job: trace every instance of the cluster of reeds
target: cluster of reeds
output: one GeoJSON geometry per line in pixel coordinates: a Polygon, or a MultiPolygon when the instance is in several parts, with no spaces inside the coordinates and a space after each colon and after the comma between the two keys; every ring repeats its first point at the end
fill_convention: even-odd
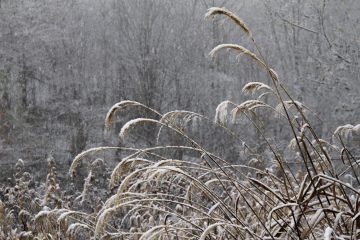
{"type": "MultiPolygon", "coordinates": [[[[224,8],[210,8],[206,17],[222,15],[235,23],[249,38],[258,54],[236,44],[220,44],[210,52],[211,57],[223,49],[234,51],[239,57],[243,55],[253,60],[268,74],[271,84],[260,82],[248,82],[243,89],[243,93],[259,97],[238,104],[227,101],[221,102],[216,110],[215,124],[231,135],[228,125],[242,118],[249,120],[266,143],[273,159],[268,163],[259,158],[254,158],[246,164],[232,164],[225,159],[210,152],[188,134],[187,127],[195,119],[206,124],[210,118],[190,111],[173,111],[163,114],[136,101],[123,101],[116,104],[110,109],[106,117],[106,126],[111,127],[115,115],[120,115],[124,108],[139,107],[156,114],[157,118],[138,118],[127,122],[122,128],[119,135],[125,141],[133,128],[146,124],[154,124],[159,128],[157,138],[161,138],[161,130],[167,129],[182,137],[188,143],[181,146],[157,146],[145,148],[117,147],[100,147],[90,149],[80,154],[74,159],[69,173],[75,177],[81,162],[91,155],[105,151],[119,151],[128,153],[111,172],[108,183],[108,192],[100,195],[106,197],[103,202],[89,201],[94,207],[84,210],[84,205],[89,199],[92,184],[102,176],[95,174],[95,170],[104,165],[100,160],[93,163],[84,184],[84,190],[77,198],[81,207],[74,209],[65,204],[53,204],[52,208],[45,206],[51,194],[45,194],[41,210],[33,219],[38,227],[35,233],[42,233],[41,237],[52,239],[70,237],[78,239],[252,239],[360,239],[360,223],[359,216],[360,196],[358,168],[359,164],[343,142],[343,137],[350,134],[358,134],[360,126],[347,125],[337,128],[330,142],[319,138],[308,119],[308,108],[303,104],[293,99],[274,70],[270,68],[266,60],[262,55],[251,32],[241,19],[224,8]],[[282,121],[287,124],[292,137],[288,147],[297,160],[297,168],[290,165],[286,156],[279,151],[275,140],[265,134],[254,120],[264,107],[275,113],[281,120],[274,117],[274,121],[282,121]],[[197,158],[192,160],[174,159],[166,153],[174,151],[187,151],[197,158]],[[272,104],[263,100],[263,95],[272,97],[272,104]],[[334,158],[342,160],[335,162],[334,158]]],[[[4,230],[4,208],[4,204],[0,202],[0,229],[4,230]]],[[[46,185],[56,193],[56,185],[50,178],[55,174],[51,173],[46,185]]],[[[247,148],[246,140],[238,142],[247,148]]]]}
{"type": "Polygon", "coordinates": [[[97,212],[96,207],[100,208],[102,199],[106,199],[109,195],[105,185],[107,170],[104,163],[101,159],[97,159],[91,162],[89,166],[89,174],[85,181],[82,191],[77,191],[73,185],[67,186],[65,190],[61,190],[57,178],[57,172],[54,158],[50,155],[47,160],[48,166],[48,173],[45,181],[41,184],[35,182],[33,175],[26,171],[26,167],[24,161],[19,159],[15,165],[15,173],[13,178],[10,178],[8,183],[0,185],[0,239],[9,240],[56,239],[91,239],[91,234],[76,226],[81,225],[81,218],[75,218],[71,220],[71,213],[70,209],[77,212],[78,217],[83,211],[84,220],[89,219],[92,213],[97,212]],[[65,213],[66,219],[62,220],[61,213],[65,213]]]}

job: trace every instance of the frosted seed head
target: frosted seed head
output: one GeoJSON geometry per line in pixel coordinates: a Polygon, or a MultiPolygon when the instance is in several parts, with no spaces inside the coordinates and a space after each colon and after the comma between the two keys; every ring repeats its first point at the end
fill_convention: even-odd
{"type": "Polygon", "coordinates": [[[226,8],[212,7],[211,8],[210,7],[205,15],[205,18],[208,18],[212,16],[219,15],[224,15],[226,16],[234,22],[250,37],[252,35],[250,30],[246,25],[243,20],[242,20],[237,16],[226,8]]]}

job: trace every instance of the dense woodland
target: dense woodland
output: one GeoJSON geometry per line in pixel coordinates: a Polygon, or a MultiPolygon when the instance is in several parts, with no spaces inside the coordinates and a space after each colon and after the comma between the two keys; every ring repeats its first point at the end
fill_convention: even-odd
{"type": "MultiPolygon", "coordinates": [[[[336,126],[347,123],[356,123],[359,115],[359,14],[360,3],[356,0],[342,1],[338,0],[246,1],[224,1],[194,0],[178,1],[156,0],[152,1],[132,0],[101,1],[61,0],[26,0],[1,0],[0,5],[0,91],[1,101],[0,158],[2,166],[11,166],[19,157],[29,164],[44,165],[46,157],[52,150],[57,161],[66,169],[74,156],[86,148],[103,144],[123,144],[116,139],[108,138],[103,130],[103,119],[108,108],[120,100],[129,99],[138,101],[163,112],[175,109],[191,110],[213,117],[217,104],[226,99],[238,102],[245,99],[240,93],[242,85],[249,81],[259,81],[264,75],[254,64],[243,59],[237,60],[234,54],[221,54],[213,60],[207,55],[216,44],[240,41],[246,46],[253,48],[246,37],[227,24],[228,20],[220,19],[205,21],[203,13],[211,6],[228,7],[248,22],[267,60],[284,81],[293,95],[316,113],[314,127],[323,135],[329,137],[336,126]]],[[[226,148],[234,150],[228,154],[236,158],[236,146],[208,135],[203,132],[201,136],[214,151],[221,152],[226,148]]],[[[276,126],[265,129],[281,137],[282,127],[276,126]]],[[[239,131],[246,135],[252,134],[243,127],[239,131]]]]}

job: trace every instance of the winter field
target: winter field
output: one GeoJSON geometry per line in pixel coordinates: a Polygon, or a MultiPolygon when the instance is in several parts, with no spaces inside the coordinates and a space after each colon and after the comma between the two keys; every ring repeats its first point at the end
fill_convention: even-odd
{"type": "MultiPolygon", "coordinates": [[[[102,70],[88,77],[88,85],[77,86],[78,82],[56,84],[57,92],[63,84],[63,100],[48,100],[51,94],[37,85],[42,71],[34,67],[37,63],[26,60],[25,53],[20,55],[20,70],[6,68],[9,46],[2,45],[1,95],[1,160],[2,174],[0,184],[0,239],[18,240],[43,239],[172,239],[270,239],[360,239],[360,161],[358,157],[360,138],[358,87],[358,50],[352,54],[340,51],[339,38],[354,38],[353,49],[358,45],[358,31],[329,17],[336,7],[328,1],[290,1],[280,7],[272,1],[263,1],[262,10],[285,25],[276,25],[271,21],[261,21],[247,12],[244,17],[239,15],[249,7],[254,14],[256,3],[240,5],[225,1],[217,7],[206,6],[206,12],[199,12],[201,1],[171,4],[167,1],[130,2],[120,1],[129,13],[105,11],[97,17],[120,14],[119,25],[127,36],[144,35],[137,48],[131,49],[118,64],[111,52],[111,34],[105,33],[101,42],[110,46],[91,44],[96,60],[84,54],[83,61],[76,59],[69,65],[56,59],[55,48],[45,47],[57,65],[65,64],[67,69],[59,79],[85,77],[97,63],[98,58],[103,58],[102,70]],[[217,35],[211,47],[187,52],[181,45],[196,29],[186,32],[186,26],[177,22],[168,34],[160,29],[167,27],[165,15],[152,13],[164,6],[172,15],[180,8],[190,8],[175,19],[195,23],[206,17],[200,24],[211,24],[208,30],[217,35]],[[130,10],[145,5],[150,11],[140,13],[138,29],[132,28],[130,10]],[[184,67],[194,53],[208,50],[205,60],[199,59],[184,67]],[[125,76],[122,84],[110,81],[117,70],[125,76]],[[271,32],[268,42],[260,29],[261,24],[271,32]],[[40,108],[40,104],[51,105],[46,115],[40,108]],[[118,100],[108,103],[117,97],[112,91],[122,87],[118,100]],[[154,24],[153,30],[146,32],[146,24],[154,24]],[[104,82],[96,82],[95,77],[103,77],[104,82]],[[121,22],[128,20],[129,31],[121,22]],[[311,25],[307,18],[319,21],[311,25]],[[11,94],[15,89],[18,96],[13,98],[11,94]],[[293,11],[284,16],[287,7],[293,11]],[[174,52],[178,58],[169,63],[172,58],[174,52]],[[175,78],[174,82],[159,79],[175,78]],[[44,121],[30,122],[37,117],[44,121]],[[66,105],[72,110],[67,116],[66,105]],[[101,49],[108,49],[100,57],[101,49]],[[59,127],[52,120],[64,124],[59,127]],[[16,79],[19,89],[13,86],[16,79]],[[82,112],[76,112],[77,107],[82,108],[82,112]],[[172,35],[181,30],[182,34],[172,35]]],[[[38,6],[30,1],[16,6],[4,1],[5,9],[14,11],[14,16],[20,16],[21,5],[36,13],[38,6]]],[[[339,9],[348,14],[345,23],[355,22],[351,9],[359,9],[360,3],[341,3],[339,9]]],[[[58,66],[44,66],[43,71],[59,74],[58,66]]],[[[68,50],[69,57],[82,46],[76,46],[68,50]]],[[[44,51],[41,47],[30,50],[28,45],[24,52],[44,51]]],[[[2,9],[3,21],[13,22],[2,9]]],[[[120,45],[122,57],[128,48],[120,45]]],[[[203,36],[192,40],[197,42],[210,36],[203,36]]],[[[45,62],[42,55],[32,57],[45,62]]],[[[33,26],[38,27],[46,22],[41,21],[33,26]]],[[[93,25],[98,32],[103,28],[93,25]]],[[[207,45],[199,44],[198,49],[207,45]]]]}

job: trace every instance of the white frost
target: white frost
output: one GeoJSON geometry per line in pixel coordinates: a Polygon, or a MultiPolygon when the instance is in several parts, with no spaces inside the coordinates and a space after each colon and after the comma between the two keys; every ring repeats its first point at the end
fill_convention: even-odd
{"type": "Polygon", "coordinates": [[[325,230],[324,235],[324,240],[331,240],[331,237],[333,230],[331,227],[327,227],[325,230]]]}

